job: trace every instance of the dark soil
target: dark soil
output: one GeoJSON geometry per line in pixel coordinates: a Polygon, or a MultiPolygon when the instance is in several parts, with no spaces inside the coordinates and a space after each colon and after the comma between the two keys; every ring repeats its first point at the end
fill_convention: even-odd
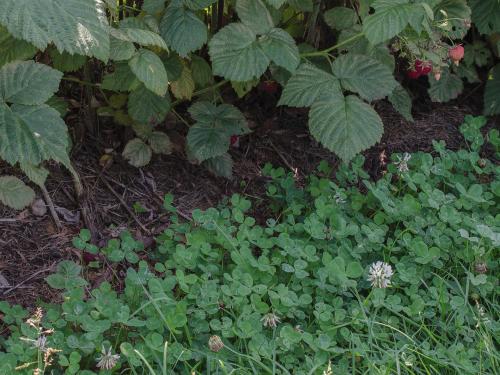
{"type": "MultiPolygon", "coordinates": [[[[50,165],[51,174],[47,182],[47,188],[57,208],[64,227],[58,233],[49,214],[35,216],[30,209],[17,212],[0,205],[0,273],[12,286],[0,288],[0,299],[31,307],[41,300],[57,300],[59,294],[47,286],[44,279],[61,259],[78,259],[78,252],[72,247],[71,240],[83,226],[91,226],[95,243],[102,246],[111,237],[115,236],[124,228],[131,228],[135,236],[144,240],[148,246],[154,243],[154,237],[168,225],[168,218],[161,208],[164,194],[171,193],[175,196],[175,206],[182,215],[188,216],[194,208],[207,208],[236,192],[246,195],[258,203],[264,195],[266,180],[260,173],[266,162],[294,171],[299,183],[314,170],[321,160],[326,160],[334,166],[339,162],[333,154],[324,149],[310,137],[306,127],[307,111],[284,109],[272,110],[267,100],[241,102],[254,129],[253,133],[242,138],[239,146],[231,151],[234,161],[234,177],[231,181],[213,176],[202,167],[190,164],[180,150],[170,156],[155,156],[150,165],[141,169],[130,166],[117,153],[113,155],[113,163],[104,170],[98,162],[106,145],[89,140],[76,147],[73,162],[81,177],[84,186],[88,211],[86,225],[76,203],[71,177],[61,166],[50,165]],[[132,207],[137,201],[147,212],[137,213],[135,221],[124,206],[132,207]]],[[[366,162],[365,166],[373,178],[377,178],[384,169],[383,160],[395,152],[429,151],[432,147],[432,140],[445,140],[449,148],[456,149],[464,142],[457,129],[466,114],[479,113],[477,104],[468,104],[464,101],[438,105],[426,102],[414,108],[415,123],[408,123],[385,102],[378,103],[376,107],[385,125],[385,134],[380,143],[365,152],[366,162]]],[[[182,143],[183,137],[176,121],[170,118],[164,126],[175,142],[182,143]]],[[[16,173],[11,168],[0,164],[0,173],[16,173]]],[[[261,210],[260,215],[265,215],[265,210],[261,210]]]]}

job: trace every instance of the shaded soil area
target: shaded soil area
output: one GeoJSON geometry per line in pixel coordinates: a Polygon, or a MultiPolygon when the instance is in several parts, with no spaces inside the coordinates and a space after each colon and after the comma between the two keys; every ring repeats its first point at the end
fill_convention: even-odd
{"type": "MultiPolygon", "coordinates": [[[[261,174],[261,169],[267,163],[293,170],[300,184],[316,167],[322,159],[336,166],[339,160],[311,138],[307,129],[307,110],[270,109],[269,104],[259,99],[242,103],[253,130],[251,134],[240,139],[240,145],[230,150],[234,160],[234,178],[230,180],[213,176],[201,166],[190,164],[180,149],[170,156],[155,156],[148,167],[137,169],[127,164],[118,153],[112,154],[112,163],[103,170],[101,157],[106,146],[96,140],[89,140],[75,147],[73,162],[81,177],[85,192],[87,212],[87,222],[81,216],[70,176],[62,167],[51,165],[47,188],[63,223],[63,230],[57,231],[49,212],[37,217],[30,208],[18,213],[0,205],[0,274],[4,279],[0,284],[0,299],[31,307],[41,300],[57,300],[59,294],[47,286],[44,279],[61,259],[78,259],[78,251],[72,247],[71,240],[82,227],[91,225],[95,244],[103,245],[125,228],[131,228],[134,235],[151,247],[154,243],[154,237],[168,225],[168,217],[162,209],[163,195],[171,192],[175,197],[174,205],[183,216],[189,216],[193,209],[214,206],[222,199],[236,192],[243,194],[256,202],[257,210],[255,214],[265,216],[265,204],[261,204],[267,180],[261,174]],[[134,205],[144,212],[131,211],[134,205]]],[[[457,128],[466,114],[478,113],[478,105],[469,103],[465,100],[440,105],[427,102],[414,108],[415,123],[408,123],[385,102],[377,103],[376,108],[385,123],[385,133],[380,143],[365,152],[367,170],[374,179],[381,174],[384,168],[382,160],[394,152],[428,151],[432,149],[432,140],[445,140],[449,148],[456,149],[464,142],[457,128]]],[[[176,143],[182,144],[183,136],[175,119],[171,118],[164,125],[167,132],[176,143]]],[[[15,173],[10,167],[0,164],[0,174],[15,173]]]]}

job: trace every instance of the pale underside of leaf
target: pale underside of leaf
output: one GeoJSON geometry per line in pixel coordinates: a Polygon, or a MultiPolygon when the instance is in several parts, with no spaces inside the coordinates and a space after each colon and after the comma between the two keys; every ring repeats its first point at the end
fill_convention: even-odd
{"type": "Polygon", "coordinates": [[[150,146],[153,151],[158,154],[163,154],[167,155],[171,153],[173,149],[173,145],[170,139],[167,134],[162,132],[157,131],[153,132],[148,140],[150,146]]]}
{"type": "Polygon", "coordinates": [[[19,210],[24,208],[31,204],[35,197],[35,192],[29,187],[16,177],[12,176],[0,176],[0,202],[12,208],[19,210]]]}
{"type": "Polygon", "coordinates": [[[102,0],[1,0],[0,5],[0,24],[4,25],[14,37],[28,41],[40,49],[44,49],[52,42],[60,52],[77,53],[83,55],[95,57],[104,61],[109,59],[109,26],[107,21],[105,5],[102,0]]]}
{"type": "Polygon", "coordinates": [[[171,90],[175,97],[179,99],[184,99],[191,100],[195,88],[195,84],[192,76],[191,71],[187,66],[184,66],[181,75],[177,81],[171,82],[171,90]]]}
{"type": "Polygon", "coordinates": [[[380,140],[383,132],[383,125],[381,119],[371,106],[365,103],[355,96],[348,96],[346,97],[337,97],[326,100],[320,100],[312,105],[309,116],[309,128],[314,138],[345,161],[349,161],[358,153],[372,146],[380,140]]]}
{"type": "Polygon", "coordinates": [[[139,138],[135,138],[127,143],[124,149],[122,154],[124,158],[128,160],[130,164],[136,167],[142,167],[146,165],[150,162],[152,155],[152,149],[145,143],[139,138]]]}

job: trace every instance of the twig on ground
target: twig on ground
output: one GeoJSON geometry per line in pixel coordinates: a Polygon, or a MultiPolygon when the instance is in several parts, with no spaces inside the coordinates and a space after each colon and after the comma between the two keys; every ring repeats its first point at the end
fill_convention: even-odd
{"type": "Polygon", "coordinates": [[[52,200],[49,193],[46,188],[44,184],[39,185],[39,186],[45,199],[46,203],[49,208],[49,210],[56,226],[58,231],[60,232],[61,231],[63,227],[56,211],[52,200]]]}
{"type": "Polygon", "coordinates": [[[50,266],[41,270],[37,271],[30,276],[19,283],[3,292],[2,296],[5,296],[15,290],[21,287],[22,285],[31,280],[37,276],[43,273],[53,270],[53,269],[57,262],[53,262],[50,266]]]}
{"type": "Polygon", "coordinates": [[[275,151],[288,168],[294,173],[294,176],[298,176],[298,168],[294,168],[282,154],[278,148],[276,147],[272,141],[268,141],[271,146],[275,151]]]}
{"type": "Polygon", "coordinates": [[[113,188],[107,180],[108,180],[107,176],[103,174],[100,175],[101,179],[110,192],[120,201],[121,205],[125,208],[128,213],[146,234],[150,234],[150,232],[144,225],[137,217],[131,209],[123,199],[113,188]]]}

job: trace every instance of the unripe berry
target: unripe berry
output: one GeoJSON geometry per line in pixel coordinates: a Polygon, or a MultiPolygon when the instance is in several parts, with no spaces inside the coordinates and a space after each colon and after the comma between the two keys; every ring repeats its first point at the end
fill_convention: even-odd
{"type": "Polygon", "coordinates": [[[458,66],[461,59],[462,60],[464,56],[464,49],[462,45],[457,45],[450,49],[448,54],[450,58],[454,63],[454,64],[458,66]]]}

